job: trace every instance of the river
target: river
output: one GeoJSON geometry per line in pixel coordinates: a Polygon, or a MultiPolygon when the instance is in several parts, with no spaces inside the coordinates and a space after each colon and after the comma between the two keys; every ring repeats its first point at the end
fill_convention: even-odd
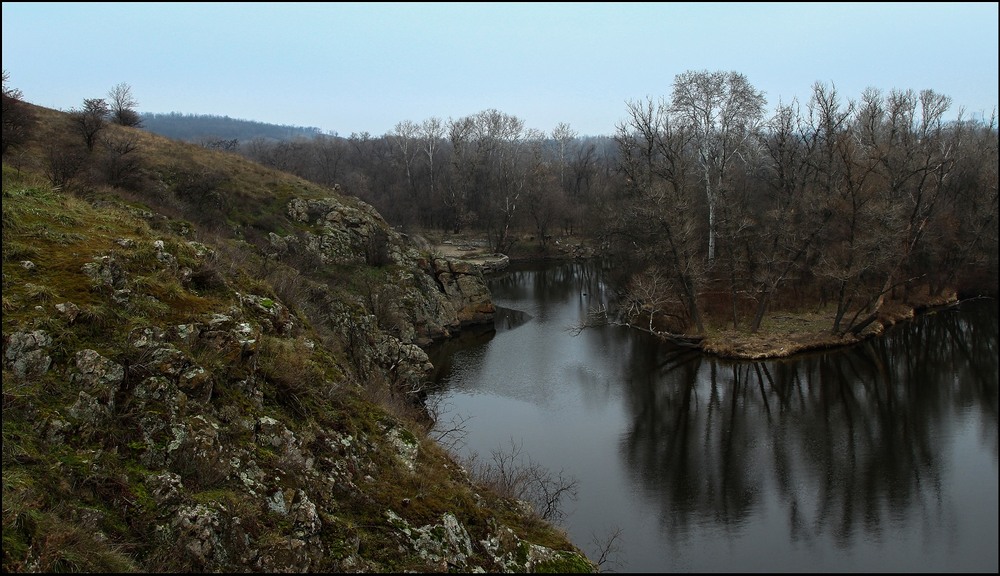
{"type": "Polygon", "coordinates": [[[879,337],[845,349],[766,361],[728,361],[662,343],[639,331],[610,326],[574,330],[592,309],[610,301],[612,293],[598,265],[576,263],[513,267],[488,281],[499,311],[494,330],[471,332],[431,350],[436,383],[428,399],[437,408],[442,431],[453,425],[459,430],[444,438],[461,460],[477,454],[480,461],[519,446],[519,457],[577,485],[576,499],[560,501],[558,524],[594,560],[606,552],[602,571],[664,572],[998,572],[998,312],[996,300],[976,300],[896,326],[879,337]]]}

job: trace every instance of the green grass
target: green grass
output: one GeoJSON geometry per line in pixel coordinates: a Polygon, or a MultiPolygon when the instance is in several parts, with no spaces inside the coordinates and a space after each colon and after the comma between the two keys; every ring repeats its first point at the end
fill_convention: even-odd
{"type": "MultiPolygon", "coordinates": [[[[33,142],[18,169],[3,164],[3,332],[6,340],[16,332],[42,330],[51,337],[49,372],[22,379],[5,363],[3,378],[3,567],[5,571],[238,571],[251,567],[235,556],[218,565],[200,566],[178,543],[174,502],[161,505],[157,478],[169,472],[181,477],[180,501],[217,510],[223,523],[222,535],[243,534],[256,546],[281,550],[296,519],[269,511],[264,501],[278,486],[293,503],[300,492],[311,498],[324,525],[318,536],[328,552],[314,569],[343,569],[339,561],[358,553],[366,567],[381,571],[428,569],[415,551],[400,550],[400,537],[387,526],[386,510],[397,510],[412,527],[438,523],[445,512],[456,514],[476,540],[485,537],[493,520],[511,527],[520,538],[560,550],[575,550],[559,529],[522,514],[499,496],[470,485],[449,455],[425,435],[423,424],[397,405],[375,402],[388,386],[384,377],[355,367],[342,335],[322,322],[330,313],[352,316],[353,326],[389,330],[401,319],[387,307],[374,322],[360,316],[376,300],[395,297],[403,270],[386,263],[306,269],[273,260],[255,243],[268,233],[287,234],[310,229],[311,224],[292,222],[285,213],[290,198],[334,198],[334,192],[228,154],[141,133],[145,185],[125,191],[79,180],[70,190],[55,190],[44,175],[44,141],[33,142]],[[89,348],[123,368],[124,378],[111,392],[89,389],[74,377],[76,353],[89,348]],[[203,211],[174,191],[182,178],[205,178],[202,184],[225,196],[226,209],[203,211]],[[205,378],[188,388],[178,376],[167,377],[150,361],[157,346],[176,348],[181,371],[203,369],[205,378]],[[223,314],[246,326],[253,343],[235,345],[225,326],[212,335],[209,320],[223,314]],[[391,428],[418,451],[415,474],[407,470],[384,435],[391,428]],[[294,321],[290,334],[268,331],[269,318],[281,304],[290,309],[294,321]],[[98,422],[75,418],[76,408],[88,406],[83,391],[107,404],[98,422]],[[288,433],[273,444],[259,435],[263,417],[275,418],[288,433]],[[252,496],[237,472],[257,469],[268,493],[252,496]],[[145,330],[163,333],[163,342],[135,347],[135,333],[145,330]],[[205,445],[184,441],[180,432],[200,427],[205,445]],[[181,338],[178,326],[199,326],[201,335],[181,338]],[[237,294],[255,295],[260,306],[244,305],[237,294]],[[55,306],[73,303],[79,314],[63,314],[55,306]]],[[[40,108],[39,138],[58,137],[66,127],[64,115],[40,108]]],[[[340,198],[347,206],[368,210],[355,200],[340,198]]]]}

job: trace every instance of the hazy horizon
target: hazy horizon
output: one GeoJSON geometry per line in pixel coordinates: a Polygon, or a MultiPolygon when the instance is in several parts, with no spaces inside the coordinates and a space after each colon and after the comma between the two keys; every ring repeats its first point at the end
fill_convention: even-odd
{"type": "Polygon", "coordinates": [[[28,102],[61,110],[79,107],[84,98],[104,97],[115,84],[131,85],[140,112],[212,115],[279,125],[317,128],[326,133],[389,133],[398,122],[458,118],[493,108],[524,120],[526,127],[549,132],[562,122],[584,136],[611,135],[625,115],[627,101],[668,96],[675,76],[688,70],[737,71],[766,94],[768,110],[794,99],[805,105],[815,82],[833,85],[844,99],[858,99],[865,88],[931,90],[953,98],[949,118],[964,108],[967,117],[992,114],[998,105],[998,3],[250,3],[47,3],[3,2],[3,68],[28,102]]]}

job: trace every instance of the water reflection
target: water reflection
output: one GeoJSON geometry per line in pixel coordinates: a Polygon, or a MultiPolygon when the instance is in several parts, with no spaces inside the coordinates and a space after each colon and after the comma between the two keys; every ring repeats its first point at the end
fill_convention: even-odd
{"type": "MultiPolygon", "coordinates": [[[[790,542],[827,538],[840,549],[851,548],[856,534],[877,541],[886,538],[886,532],[914,525],[946,540],[952,524],[957,521],[944,492],[955,427],[968,418],[979,423],[982,447],[997,462],[997,333],[996,304],[969,303],[964,311],[956,309],[940,312],[844,351],[803,356],[788,360],[734,363],[671,349],[663,350],[640,338],[630,339],[630,360],[622,364],[631,422],[622,442],[622,457],[647,497],[659,507],[659,519],[669,534],[690,534],[691,526],[710,522],[739,527],[761,508],[766,492],[774,492],[786,517],[790,542]]],[[[996,532],[996,507],[985,525],[971,528],[996,532]]]]}
{"type": "Polygon", "coordinates": [[[595,523],[614,516],[626,535],[624,568],[637,571],[768,570],[828,571],[833,570],[997,571],[998,352],[996,300],[977,301],[931,314],[849,349],[763,362],[730,362],[665,345],[638,332],[616,327],[589,330],[574,338],[564,328],[585,318],[591,307],[608,303],[613,293],[600,266],[560,266],[510,272],[490,284],[495,296],[504,306],[528,311],[532,317],[518,328],[435,358],[449,367],[441,372],[442,394],[452,394],[484,420],[483,429],[519,431],[538,459],[571,463],[584,488],[578,512],[568,518],[568,531],[579,541],[601,530],[595,523]],[[592,453],[583,456],[578,444],[586,438],[592,453]],[[524,361],[541,353],[548,353],[548,362],[524,361]]]}
{"type": "Polygon", "coordinates": [[[464,350],[476,349],[481,347],[494,338],[497,333],[515,329],[531,320],[531,315],[523,311],[497,305],[493,324],[484,326],[471,326],[462,331],[457,337],[440,342],[429,351],[429,357],[434,367],[430,378],[432,382],[438,382],[446,380],[451,376],[454,356],[464,350]]]}

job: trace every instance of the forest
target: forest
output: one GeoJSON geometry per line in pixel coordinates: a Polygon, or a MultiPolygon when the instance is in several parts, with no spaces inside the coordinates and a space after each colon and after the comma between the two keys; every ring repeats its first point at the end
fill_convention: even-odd
{"type": "MultiPolygon", "coordinates": [[[[763,94],[738,72],[689,71],[676,75],[668,95],[625,102],[623,119],[612,136],[582,136],[564,122],[548,133],[528,127],[522,119],[492,108],[462,118],[402,120],[387,134],[352,133],[347,137],[285,126],[272,135],[265,130],[212,133],[204,128],[194,140],[206,147],[227,150],[318,184],[337,188],[374,206],[395,227],[404,232],[437,231],[484,236],[495,253],[526,252],[543,255],[558,241],[584,241],[629,272],[621,312],[670,333],[703,335],[707,323],[756,332],[770,312],[810,306],[833,309],[831,334],[858,334],[876,320],[887,299],[904,300],[913,296],[996,294],[998,271],[998,136],[996,115],[973,117],[935,90],[869,88],[858,96],[841,95],[833,84],[815,83],[808,101],[768,104],[763,94]]],[[[212,204],[213,174],[194,176],[190,191],[212,204]]],[[[139,115],[147,123],[161,115],[139,115]]]]}
{"type": "Polygon", "coordinates": [[[963,294],[997,293],[997,116],[974,118],[954,109],[950,97],[931,90],[869,90],[854,98],[840,94],[832,84],[815,83],[808,102],[781,103],[769,111],[764,97],[741,73],[690,71],[676,76],[670,95],[625,103],[625,117],[613,137],[580,136],[565,122],[547,134],[527,127],[521,119],[492,108],[464,118],[402,121],[388,134],[321,135],[284,141],[253,140],[239,144],[239,151],[256,161],[323,184],[336,185],[374,205],[392,224],[407,230],[478,231],[487,237],[493,250],[504,254],[528,238],[543,248],[554,239],[569,235],[588,239],[632,270],[629,301],[672,331],[702,333],[706,315],[755,332],[769,310],[812,304],[836,307],[832,333],[860,332],[876,318],[886,296],[901,298],[918,289],[935,295],[951,289],[963,294]]]}
{"type": "Polygon", "coordinates": [[[186,114],[178,112],[165,113],[154,113],[146,112],[139,114],[140,125],[151,132],[175,139],[198,143],[207,147],[223,149],[235,149],[240,141],[249,141],[255,138],[278,141],[299,138],[310,138],[323,133],[319,128],[268,124],[263,122],[206,114],[186,114]]]}

